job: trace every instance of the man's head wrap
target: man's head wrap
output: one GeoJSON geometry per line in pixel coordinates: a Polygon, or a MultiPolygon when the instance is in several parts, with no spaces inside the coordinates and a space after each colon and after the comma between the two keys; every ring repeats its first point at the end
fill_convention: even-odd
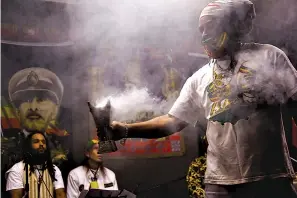
{"type": "Polygon", "coordinates": [[[255,10],[252,2],[248,0],[217,0],[208,4],[202,11],[199,20],[199,27],[202,34],[202,43],[205,47],[208,54],[211,56],[221,51],[222,53],[222,49],[230,47],[228,41],[230,40],[237,41],[243,36],[251,30],[252,26],[252,20],[255,16],[255,10]]]}
{"type": "Polygon", "coordinates": [[[208,4],[202,11],[199,19],[200,21],[203,17],[207,17],[209,20],[213,20],[215,26],[219,26],[221,27],[217,27],[220,31],[221,28],[229,34],[233,34],[234,32],[238,30],[238,26],[242,25],[248,19],[252,19],[256,17],[254,6],[252,2],[248,0],[217,0],[208,4]]]}

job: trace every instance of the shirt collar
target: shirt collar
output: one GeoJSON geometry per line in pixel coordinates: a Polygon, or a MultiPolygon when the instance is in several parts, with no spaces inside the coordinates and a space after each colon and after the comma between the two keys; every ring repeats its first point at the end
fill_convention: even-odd
{"type": "MultiPolygon", "coordinates": [[[[87,174],[86,174],[88,179],[91,180],[92,177],[93,179],[94,175],[92,172],[92,171],[95,172],[96,170],[91,169],[93,170],[89,169],[88,168],[87,174]]],[[[97,172],[96,176],[97,178],[98,179],[100,175],[100,168],[97,172]]]]}
{"type": "Polygon", "coordinates": [[[218,68],[219,69],[227,70],[227,69],[232,67],[230,67],[231,61],[231,60],[230,56],[226,56],[224,57],[219,59],[215,59],[216,64],[217,62],[218,68]]]}

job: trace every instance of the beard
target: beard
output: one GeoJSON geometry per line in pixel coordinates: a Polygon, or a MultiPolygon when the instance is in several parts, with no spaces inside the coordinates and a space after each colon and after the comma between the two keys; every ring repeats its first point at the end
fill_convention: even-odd
{"type": "Polygon", "coordinates": [[[41,165],[43,164],[47,161],[48,157],[48,150],[46,149],[42,152],[41,152],[38,150],[33,150],[33,148],[30,154],[30,156],[28,160],[30,164],[37,165],[41,165]]]}
{"type": "Polygon", "coordinates": [[[22,120],[21,118],[21,122],[24,129],[28,131],[33,131],[31,130],[36,131],[34,130],[39,131],[45,131],[48,127],[47,121],[46,121],[42,119],[38,119],[32,120],[27,118],[23,118],[22,120]]]}

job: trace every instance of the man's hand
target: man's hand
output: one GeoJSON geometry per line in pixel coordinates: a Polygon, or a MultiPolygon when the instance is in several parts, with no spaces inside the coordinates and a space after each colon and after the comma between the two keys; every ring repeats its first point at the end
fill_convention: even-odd
{"type": "Polygon", "coordinates": [[[125,138],[126,138],[128,127],[128,125],[124,123],[116,121],[113,121],[111,124],[111,126],[113,134],[113,140],[117,141],[118,140],[125,138]]]}

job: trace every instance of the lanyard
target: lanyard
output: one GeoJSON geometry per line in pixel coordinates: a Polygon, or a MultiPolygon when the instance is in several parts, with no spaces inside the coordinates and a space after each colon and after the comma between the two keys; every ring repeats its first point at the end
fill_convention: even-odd
{"type": "Polygon", "coordinates": [[[90,169],[90,170],[92,173],[94,177],[91,178],[91,181],[97,181],[97,173],[99,169],[99,166],[96,171],[94,171],[90,169]]]}

